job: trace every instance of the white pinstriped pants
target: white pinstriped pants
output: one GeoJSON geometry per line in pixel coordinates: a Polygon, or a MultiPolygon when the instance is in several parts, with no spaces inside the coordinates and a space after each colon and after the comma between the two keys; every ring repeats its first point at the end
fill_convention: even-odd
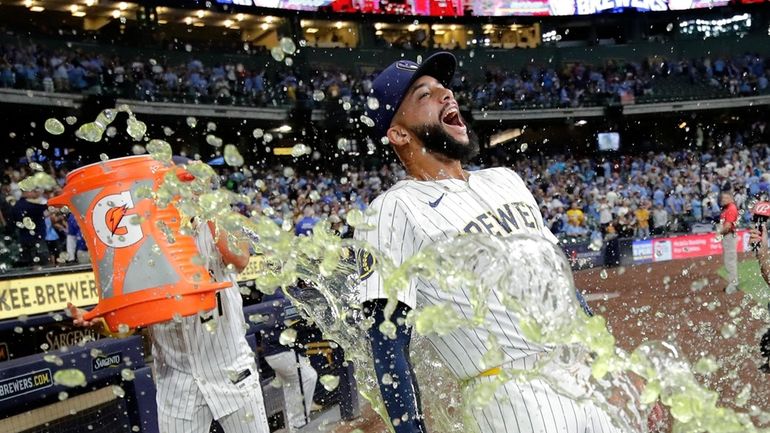
{"type": "MultiPolygon", "coordinates": [[[[225,433],[270,433],[261,389],[258,389],[244,397],[244,405],[237,411],[217,420],[222,427],[225,433]]],[[[192,419],[184,419],[159,415],[159,427],[160,433],[208,433],[213,419],[213,414],[201,397],[201,404],[196,407],[192,419]]]]}
{"type": "MultiPolygon", "coordinates": [[[[609,417],[602,411],[592,405],[574,401],[557,393],[542,380],[536,379],[525,383],[509,382],[498,389],[495,400],[485,407],[474,409],[473,414],[481,433],[621,433],[610,422],[609,417]]],[[[480,377],[476,380],[493,381],[491,378],[480,377]]]]}

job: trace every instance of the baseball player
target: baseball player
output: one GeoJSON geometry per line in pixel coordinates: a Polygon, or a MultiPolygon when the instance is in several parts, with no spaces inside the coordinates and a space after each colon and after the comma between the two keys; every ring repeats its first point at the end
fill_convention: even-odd
{"type": "MultiPolygon", "coordinates": [[[[355,231],[355,237],[370,244],[398,265],[430,244],[465,233],[481,233],[497,236],[526,233],[542,237],[543,242],[558,242],[552,233],[544,227],[538,205],[520,177],[508,168],[494,168],[470,172],[464,170],[462,164],[476,155],[479,149],[477,139],[467,128],[449,86],[457,64],[453,54],[442,52],[429,57],[421,64],[401,60],[386,68],[373,83],[373,93],[380,107],[367,113],[374,122],[374,138],[386,137],[410,176],[373,200],[367,221],[375,229],[355,231]]],[[[365,313],[374,318],[370,338],[375,367],[385,405],[396,433],[426,432],[418,388],[409,359],[410,328],[401,319],[414,307],[450,303],[463,318],[473,316],[470,294],[463,292],[447,293],[439,289],[433,281],[422,277],[412,278],[407,289],[398,293],[398,305],[391,319],[397,326],[396,339],[382,335],[378,325],[383,322],[386,301],[381,278],[374,269],[372,255],[360,254],[361,285],[360,293],[365,313]]],[[[523,433],[580,432],[611,433],[616,431],[605,414],[590,404],[575,401],[560,395],[541,379],[524,383],[509,382],[498,390],[494,402],[486,407],[473,408],[473,417],[480,431],[486,433],[515,432],[523,433]]],[[[521,334],[517,317],[506,310],[497,293],[493,292],[488,300],[489,306],[485,326],[474,329],[461,328],[443,336],[431,336],[430,341],[451,371],[462,381],[491,380],[503,368],[531,369],[547,348],[530,342],[521,334]],[[504,359],[499,368],[482,369],[482,356],[489,351],[488,336],[494,334],[502,348],[504,359]]]]}
{"type": "MultiPolygon", "coordinates": [[[[230,252],[224,234],[214,240],[212,223],[197,225],[196,243],[206,266],[216,281],[232,281],[232,286],[217,292],[217,307],[212,311],[193,316],[183,317],[149,327],[152,349],[156,385],[159,428],[161,433],[208,433],[213,419],[217,421],[226,433],[270,433],[258,372],[253,353],[245,338],[246,325],[242,308],[242,300],[238,287],[235,273],[226,266],[231,263],[238,273],[246,267],[249,258],[247,246],[239,253],[230,252]]],[[[82,319],[83,312],[70,304],[69,308],[75,325],[89,326],[93,324],[82,319]]]]}

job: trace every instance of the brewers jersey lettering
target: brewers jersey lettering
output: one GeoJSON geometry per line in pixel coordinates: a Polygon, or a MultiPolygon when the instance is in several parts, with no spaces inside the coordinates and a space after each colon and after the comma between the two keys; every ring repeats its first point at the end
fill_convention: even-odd
{"type": "Polygon", "coordinates": [[[269,433],[259,377],[254,355],[245,338],[245,323],[242,307],[242,300],[234,274],[225,267],[207,223],[198,227],[196,243],[207,268],[215,281],[232,281],[233,285],[217,292],[217,307],[212,311],[177,319],[150,327],[156,381],[158,414],[162,433],[179,433],[208,432],[212,418],[219,421],[226,433],[269,433]]]}
{"type": "MultiPolygon", "coordinates": [[[[556,238],[543,224],[538,205],[522,180],[515,172],[504,168],[493,168],[472,172],[467,181],[452,179],[429,181],[404,180],[399,182],[372,202],[367,222],[373,226],[373,230],[355,231],[356,238],[367,242],[399,265],[428,245],[466,233],[483,233],[495,236],[506,236],[519,233],[542,236],[544,242],[557,242],[556,238]]],[[[541,380],[534,380],[524,384],[510,382],[499,389],[495,404],[474,411],[478,427],[484,433],[514,432],[525,433],[567,432],[572,433],[597,432],[610,433],[614,431],[605,415],[592,406],[578,403],[560,395],[541,380]]],[[[489,351],[488,338],[491,333],[496,337],[504,356],[502,367],[532,369],[538,357],[547,351],[546,347],[527,341],[520,331],[518,318],[504,307],[498,294],[493,291],[487,301],[489,310],[483,327],[457,329],[444,336],[432,335],[429,340],[450,370],[461,380],[491,380],[480,376],[484,369],[481,362],[482,356],[489,351]]],[[[470,295],[461,289],[450,293],[443,291],[431,280],[421,277],[411,278],[408,289],[398,293],[398,299],[413,309],[438,304],[451,304],[460,316],[468,320],[473,314],[470,295]]],[[[366,271],[361,274],[360,301],[385,298],[381,277],[364,262],[359,264],[366,271]]]]}

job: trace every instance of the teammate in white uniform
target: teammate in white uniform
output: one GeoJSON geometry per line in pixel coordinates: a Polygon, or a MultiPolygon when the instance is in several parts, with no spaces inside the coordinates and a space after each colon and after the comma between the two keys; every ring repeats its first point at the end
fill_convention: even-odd
{"type": "MultiPolygon", "coordinates": [[[[149,327],[157,392],[158,420],[161,433],[208,433],[213,419],[217,420],[226,433],[269,433],[269,429],[259,377],[254,355],[245,338],[246,326],[242,308],[242,300],[238,287],[235,272],[243,269],[248,262],[248,254],[234,254],[227,249],[227,241],[222,237],[215,243],[209,223],[197,227],[196,244],[214,281],[233,281],[231,286],[217,292],[217,307],[208,313],[179,318],[149,327]],[[233,264],[234,270],[229,270],[226,264],[233,264]]],[[[70,307],[76,325],[90,325],[82,320],[82,311],[70,307]]]]}
{"type": "MultiPolygon", "coordinates": [[[[524,233],[542,236],[543,242],[556,242],[556,238],[544,227],[537,203],[519,176],[507,168],[494,168],[470,173],[463,170],[462,163],[478,153],[478,141],[468,132],[451,91],[447,89],[454,73],[457,60],[449,53],[437,53],[420,64],[400,60],[384,70],[373,83],[373,96],[378,99],[379,108],[368,113],[375,123],[374,139],[386,136],[410,176],[375,199],[370,206],[372,213],[367,220],[375,229],[356,231],[355,237],[372,245],[398,265],[430,244],[464,233],[484,233],[496,236],[524,233]]],[[[424,432],[418,389],[408,358],[410,329],[397,319],[413,308],[449,303],[466,319],[473,315],[469,294],[463,291],[447,293],[439,289],[433,281],[422,277],[412,278],[408,289],[397,294],[399,303],[392,321],[399,324],[396,340],[383,336],[376,325],[384,319],[384,293],[381,278],[372,267],[372,256],[360,255],[361,297],[366,312],[376,319],[370,333],[378,378],[390,374],[395,385],[381,385],[380,389],[397,433],[424,432]]],[[[606,415],[590,405],[578,403],[557,393],[542,380],[523,383],[510,382],[500,388],[493,404],[473,411],[478,430],[485,433],[615,432],[606,415]]],[[[473,329],[461,328],[443,336],[431,336],[430,340],[446,364],[460,380],[492,380],[481,366],[481,357],[491,349],[487,343],[489,334],[495,334],[504,354],[503,368],[533,368],[536,358],[548,349],[527,341],[519,329],[517,317],[506,310],[496,292],[488,298],[489,310],[484,327],[473,329]]]]}

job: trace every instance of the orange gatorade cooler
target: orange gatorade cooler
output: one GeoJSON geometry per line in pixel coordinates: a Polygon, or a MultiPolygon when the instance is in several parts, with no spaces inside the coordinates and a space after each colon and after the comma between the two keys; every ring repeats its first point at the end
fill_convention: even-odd
{"type": "Polygon", "coordinates": [[[137,191],[148,188],[157,189],[168,170],[178,170],[183,173],[179,167],[158,161],[149,156],[143,155],[110,160],[89,165],[68,173],[63,193],[49,200],[49,204],[55,206],[67,205],[78,221],[91,257],[100,297],[98,305],[83,317],[87,320],[103,318],[112,333],[125,333],[125,326],[131,329],[170,320],[176,315],[187,316],[216,307],[215,292],[230,285],[230,282],[213,282],[207,269],[194,263],[194,257],[199,254],[194,237],[180,234],[180,214],[173,205],[160,209],[151,198],[137,198],[137,191]],[[167,234],[170,228],[171,240],[167,234]]]}

